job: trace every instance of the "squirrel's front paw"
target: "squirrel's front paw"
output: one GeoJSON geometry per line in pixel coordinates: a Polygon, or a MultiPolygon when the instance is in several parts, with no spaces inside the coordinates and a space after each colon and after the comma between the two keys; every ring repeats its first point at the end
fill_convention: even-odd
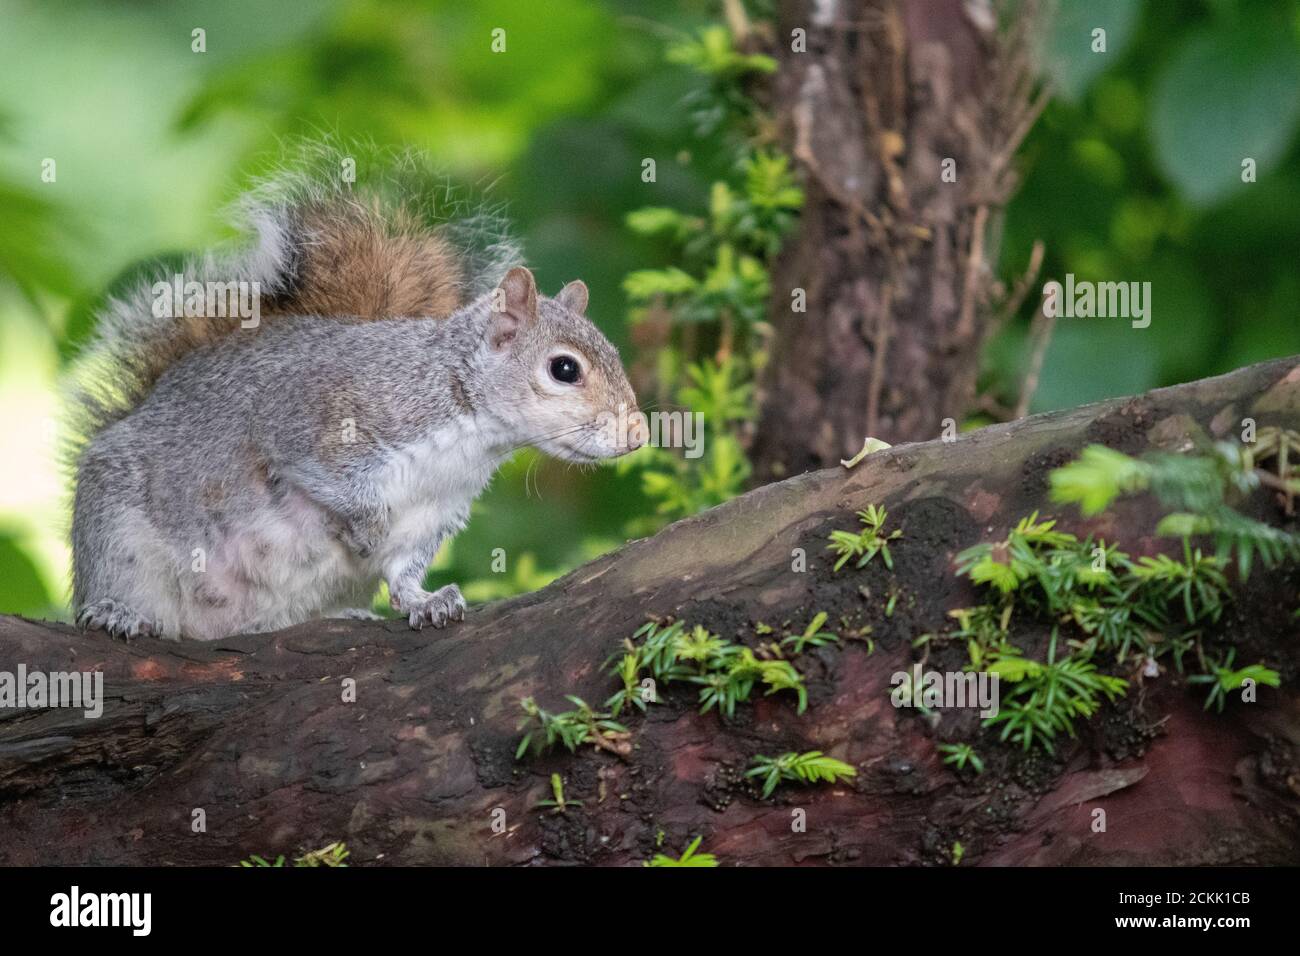
{"type": "Polygon", "coordinates": [[[452,584],[443,587],[431,593],[422,591],[402,599],[394,598],[392,602],[394,609],[407,613],[410,627],[418,630],[429,624],[436,628],[442,628],[452,621],[463,621],[466,603],[457,585],[452,584]]]}
{"type": "Polygon", "coordinates": [[[143,636],[160,636],[161,629],[156,622],[146,618],[120,602],[106,599],[87,603],[80,608],[76,617],[77,626],[83,630],[94,629],[102,629],[111,636],[126,639],[143,636]]]}

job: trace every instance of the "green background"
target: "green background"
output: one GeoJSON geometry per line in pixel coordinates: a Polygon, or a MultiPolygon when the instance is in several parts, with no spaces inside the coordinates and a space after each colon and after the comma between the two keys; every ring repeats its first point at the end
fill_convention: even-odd
{"type": "MultiPolygon", "coordinates": [[[[68,481],[58,462],[59,388],[107,287],[141,259],[203,248],[232,237],[223,210],[284,138],[323,133],[427,150],[449,172],[506,200],[544,293],[580,276],[591,286],[591,315],[631,359],[621,281],[630,270],[671,264],[671,251],[630,233],[624,216],[643,205],[704,208],[712,180],[731,174],[722,144],[694,136],[685,99],[698,80],[663,58],[664,44],[721,18],[714,3],[696,2],[289,0],[50,3],[0,0],[0,533],[0,610],[66,617],[68,481]],[[640,180],[644,157],[657,158],[657,182],[640,180]],[[206,53],[191,50],[193,29],[205,30],[206,53]],[[506,30],[506,52],[490,50],[496,28],[506,30]],[[41,180],[46,159],[56,162],[55,182],[41,180]]],[[[1300,352],[1300,150],[1300,7],[1287,0],[1092,1],[1066,4],[1045,40],[1045,57],[1057,94],[1022,150],[1023,185],[1007,211],[998,267],[1009,281],[1021,272],[1036,238],[1048,249],[1041,277],[1152,282],[1153,324],[1137,332],[1122,321],[1060,321],[1049,347],[1033,411],[1064,407],[1212,374],[1269,357],[1300,352]],[[1258,162],[1258,182],[1242,184],[1241,160],[1258,162]],[[1090,50],[1096,27],[1106,29],[1106,53],[1090,50]]],[[[635,475],[581,470],[523,453],[509,464],[477,507],[469,528],[437,560],[434,579],[461,581],[472,601],[527,589],[623,541],[628,524],[649,510],[635,475]],[[490,572],[495,548],[506,549],[508,573],[490,572]]],[[[1026,362],[1030,303],[989,350],[982,384],[992,396],[1012,405],[1026,362]]]]}

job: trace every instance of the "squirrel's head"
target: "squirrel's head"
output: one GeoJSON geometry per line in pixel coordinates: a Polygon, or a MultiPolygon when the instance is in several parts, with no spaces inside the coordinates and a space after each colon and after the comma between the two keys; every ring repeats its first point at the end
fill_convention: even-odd
{"type": "Polygon", "coordinates": [[[644,445],[644,430],[633,391],[615,348],[584,314],[588,303],[588,289],[582,281],[569,282],[553,299],[538,295],[532,273],[524,267],[511,268],[490,297],[486,342],[487,360],[500,374],[492,375],[497,400],[506,403],[529,444],[555,457],[576,462],[590,462],[619,456],[644,445]]]}

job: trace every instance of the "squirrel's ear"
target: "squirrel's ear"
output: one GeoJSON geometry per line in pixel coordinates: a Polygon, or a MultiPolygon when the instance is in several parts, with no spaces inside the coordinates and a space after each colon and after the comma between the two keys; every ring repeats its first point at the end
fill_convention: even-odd
{"type": "Polygon", "coordinates": [[[491,297],[491,313],[488,333],[491,346],[495,349],[501,349],[513,339],[520,328],[537,320],[537,295],[534,277],[527,268],[516,267],[509,270],[491,297]]]}
{"type": "Polygon", "coordinates": [[[567,309],[580,315],[585,314],[588,304],[588,287],[580,280],[574,280],[564,286],[557,296],[557,301],[567,309]]]}

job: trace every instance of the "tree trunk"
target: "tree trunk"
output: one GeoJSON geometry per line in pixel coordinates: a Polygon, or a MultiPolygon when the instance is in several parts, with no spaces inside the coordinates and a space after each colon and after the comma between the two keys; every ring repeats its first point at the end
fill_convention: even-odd
{"type": "Polygon", "coordinates": [[[973,403],[980,351],[995,325],[994,313],[1015,311],[1001,291],[993,280],[1000,210],[1013,190],[1012,156],[1046,101],[1035,83],[1029,54],[1036,4],[1022,4],[1012,27],[998,31],[965,0],[784,0],[776,39],[780,63],[774,96],[777,120],[806,181],[806,201],[799,231],[785,249],[773,273],[771,360],[760,382],[760,416],[753,454],[759,483],[835,463],[854,454],[868,435],[893,443],[939,437],[946,418],[960,422],[973,403]],[[807,31],[807,52],[792,49],[795,29],[807,31]]]}
{"type": "MultiPolygon", "coordinates": [[[[1294,611],[1300,587],[1295,567],[1254,573],[1223,621],[1242,662],[1263,660],[1283,674],[1282,690],[1264,688],[1253,706],[1233,701],[1222,715],[1202,710],[1203,688],[1191,688],[1171,669],[1104,709],[1051,757],[995,743],[971,712],[945,712],[937,724],[890,704],[890,675],[911,665],[913,637],[945,628],[947,610],[976,602],[951,565],[956,550],[996,535],[1045,501],[1046,473],[1094,440],[1128,451],[1180,447],[1191,434],[1225,435],[1246,415],[1266,424],[1300,427],[1300,358],[1257,365],[1223,377],[984,429],[949,443],[934,441],[878,452],[850,471],[839,467],[767,486],[590,563],[539,592],[479,609],[448,631],[415,633],[400,623],[327,621],[205,644],[142,639],[128,645],[61,626],[0,617],[0,670],[103,672],[106,702],[99,720],[69,709],[0,709],[0,864],[233,864],[253,853],[293,855],[343,839],[355,863],[448,864],[637,863],[662,847],[679,852],[696,834],[724,864],[946,863],[959,842],[967,863],[1300,864],[1300,643],[1294,611]],[[808,710],[799,716],[785,693],[740,705],[733,720],[697,712],[694,689],[673,684],[646,716],[631,716],[628,754],[588,748],[514,760],[521,697],[561,710],[565,693],[599,704],[616,684],[600,666],[649,614],[674,615],[752,644],[754,621],[800,629],[820,610],[873,628],[874,652],[859,640],[808,651],[796,660],[810,688],[808,710]],[[824,551],[828,530],[854,526],[853,510],[882,503],[905,536],[895,543],[893,573],[877,563],[832,574],[824,551]],[[742,775],[751,755],[818,749],[857,767],[857,778],[842,785],[783,785],[767,800],[742,775]],[[990,766],[980,777],[944,766],[935,744],[972,738],[990,766]],[[559,813],[537,808],[554,771],[581,806],[559,813]],[[795,549],[806,550],[807,571],[791,570],[795,549]],[[344,702],[344,679],[355,680],[356,702],[344,702]],[[1106,810],[1107,828],[1094,833],[1095,809],[1106,810]]],[[[1143,494],[1088,522],[1061,508],[1064,525],[1149,553],[1159,508],[1143,494]]]]}

